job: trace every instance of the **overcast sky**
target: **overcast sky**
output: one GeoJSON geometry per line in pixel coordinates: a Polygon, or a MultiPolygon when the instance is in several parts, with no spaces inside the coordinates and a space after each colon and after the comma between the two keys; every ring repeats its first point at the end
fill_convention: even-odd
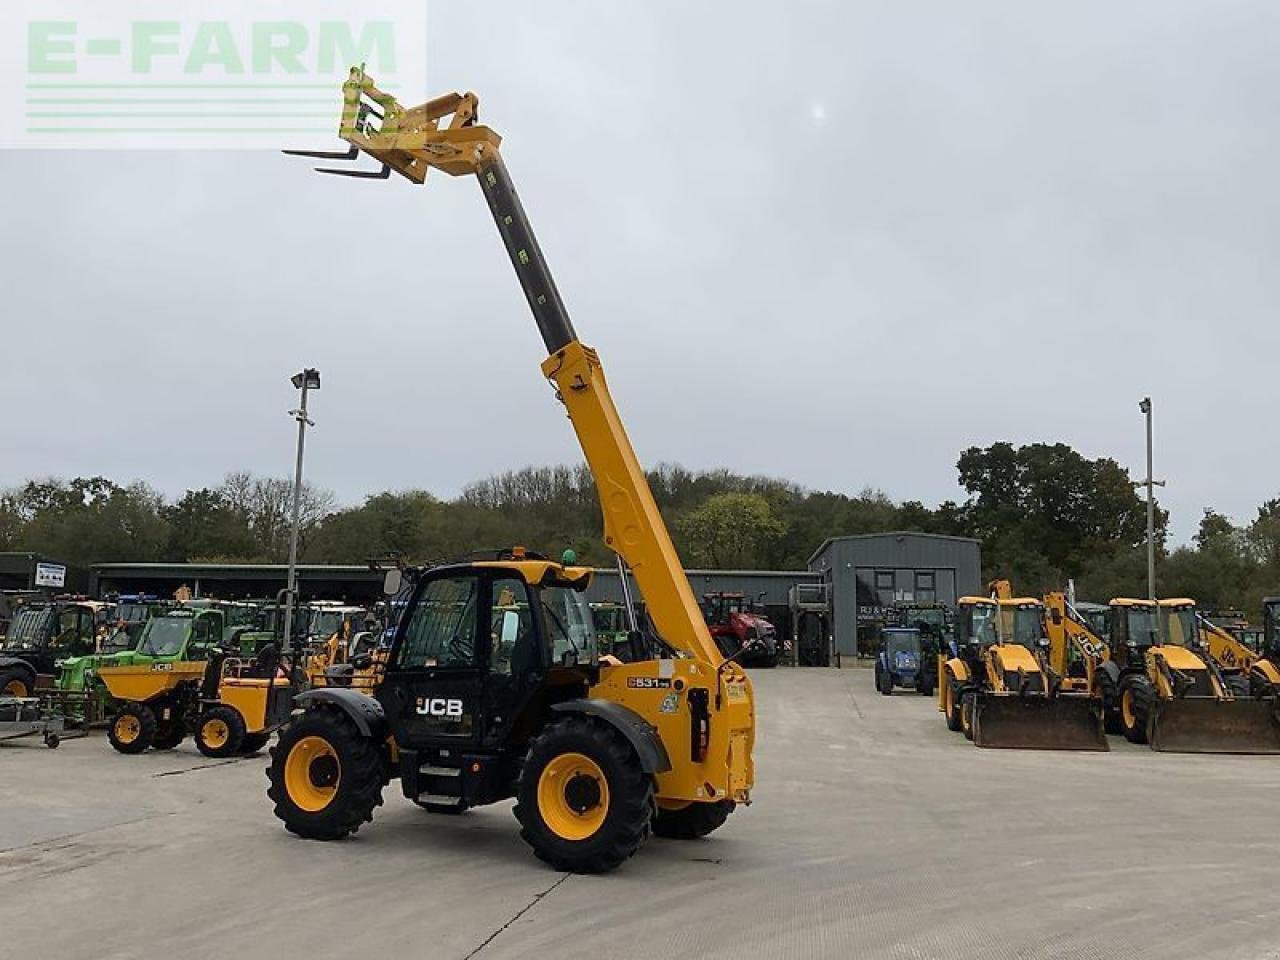
{"type": "MultiPolygon", "coordinates": [[[[769,474],[844,493],[877,486],[896,499],[959,499],[954,463],[966,445],[1059,440],[1142,472],[1141,399],[1156,400],[1157,466],[1178,539],[1189,537],[1206,505],[1247,521],[1260,501],[1280,494],[1274,436],[1279,234],[1280,5],[1273,2],[753,2],[434,2],[430,8],[429,93],[468,88],[480,95],[582,339],[598,348],[641,460],[769,474]]],[[[39,475],[141,478],[169,494],[217,482],[231,468],[285,475],[293,465],[290,373],[310,363],[324,372],[307,457],[308,478],[353,504],[377,489],[419,487],[447,496],[492,471],[578,459],[575,440],[538,369],[542,347],[475,181],[432,175],[425,187],[310,176],[306,163],[270,153],[4,153],[0,157],[4,188],[4,416],[0,420],[0,485],[39,475]]]]}

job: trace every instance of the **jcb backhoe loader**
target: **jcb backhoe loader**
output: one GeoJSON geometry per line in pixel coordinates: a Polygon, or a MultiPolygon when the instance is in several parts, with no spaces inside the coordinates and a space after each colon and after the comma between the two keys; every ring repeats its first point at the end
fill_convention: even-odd
{"type": "MultiPolygon", "coordinates": [[[[744,668],[723,656],[713,641],[607,387],[598,353],[579,341],[500,155],[498,134],[477,122],[477,97],[454,93],[406,110],[355,67],[345,85],[340,137],[352,145],[342,158],[368,154],[383,164],[379,172],[337,171],[381,180],[394,171],[419,184],[433,167],[452,175],[474,175],[480,184],[549,354],[541,367],[567,411],[596,484],[604,518],[604,542],[632,572],[660,642],[660,656],[626,663],[604,661],[596,655],[591,611],[584,596],[592,570],[551,561],[517,549],[410,573],[411,590],[374,697],[341,687],[311,690],[296,698],[302,711],[281,734],[268,772],[276,815],[296,834],[315,839],[340,839],[371,818],[389,778],[398,776],[404,796],[431,811],[452,812],[513,797],[522,836],[538,857],[564,871],[593,872],[613,869],[633,854],[649,834],[695,838],[720,827],[738,804],[749,803],[753,777],[754,708],[752,687],[744,668]]],[[[389,571],[389,591],[402,574],[389,571]]]]}
{"type": "Polygon", "coordinates": [[[1257,699],[1275,698],[1280,687],[1280,670],[1265,650],[1253,651],[1234,634],[1203,616],[1197,616],[1201,642],[1236,697],[1253,697],[1257,699]]]}
{"type": "Polygon", "coordinates": [[[1007,581],[996,581],[992,598],[965,597],[959,602],[955,655],[942,665],[940,675],[940,706],[951,729],[960,729],[979,746],[1040,749],[1107,750],[1100,703],[1087,690],[1064,682],[1065,670],[1054,671],[1050,663],[1050,641],[1046,634],[1043,604],[1038,599],[1014,597],[1007,581]]]}
{"type": "Polygon", "coordinates": [[[1096,677],[1107,701],[1117,706],[1122,733],[1133,743],[1149,743],[1152,749],[1171,752],[1280,753],[1280,725],[1276,718],[1274,701],[1238,697],[1203,645],[1193,602],[1185,599],[1149,600],[1118,598],[1110,601],[1108,656],[1097,664],[1096,677]]]}

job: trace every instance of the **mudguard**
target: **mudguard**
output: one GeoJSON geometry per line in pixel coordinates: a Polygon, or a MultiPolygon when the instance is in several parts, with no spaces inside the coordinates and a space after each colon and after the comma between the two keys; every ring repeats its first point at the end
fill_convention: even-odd
{"type": "Polygon", "coordinates": [[[34,682],[37,672],[31,663],[20,658],[9,656],[2,656],[0,659],[0,670],[12,667],[18,667],[31,675],[34,687],[34,682]]]}
{"type": "Polygon", "coordinates": [[[599,718],[608,723],[624,736],[636,751],[644,771],[651,774],[664,773],[671,769],[669,755],[656,729],[637,713],[622,705],[609,700],[581,698],[553,704],[552,710],[559,713],[578,713],[599,718]]]}
{"type": "Polygon", "coordinates": [[[353,721],[362,735],[382,741],[387,736],[388,726],[382,704],[373,698],[361,692],[346,688],[325,687],[306,691],[295,697],[295,704],[305,710],[321,706],[339,709],[353,721]]]}

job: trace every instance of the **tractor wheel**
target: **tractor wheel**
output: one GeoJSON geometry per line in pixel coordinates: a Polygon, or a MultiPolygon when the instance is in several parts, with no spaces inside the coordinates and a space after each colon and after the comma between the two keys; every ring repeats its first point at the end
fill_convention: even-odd
{"type": "Polygon", "coordinates": [[[361,734],[352,721],[339,711],[329,708],[310,709],[283,728],[270,754],[268,797],[274,802],[274,811],[290,832],[307,839],[335,840],[356,832],[363,823],[371,821],[374,809],[382,804],[382,786],[389,781],[380,742],[361,734]]]}
{"type": "Polygon", "coordinates": [[[156,735],[157,725],[155,716],[151,709],[144,704],[133,702],[126,702],[117,712],[113,718],[108,729],[108,738],[112,746],[119,752],[130,755],[142,753],[151,745],[156,735]]]}
{"type": "Polygon", "coordinates": [[[259,752],[269,741],[271,735],[268,731],[252,734],[246,734],[241,742],[240,753],[247,755],[251,755],[259,752]]]}
{"type": "Polygon", "coordinates": [[[976,693],[972,691],[966,691],[962,696],[960,709],[961,715],[961,728],[966,739],[970,741],[974,741],[974,719],[976,708],[976,693]]]}
{"type": "Polygon", "coordinates": [[[708,803],[694,802],[665,806],[663,801],[659,800],[652,822],[652,831],[656,836],[674,839],[696,839],[708,835],[723,825],[734,810],[736,805],[731,799],[708,803]]]}
{"type": "Polygon", "coordinates": [[[948,729],[954,732],[962,730],[963,724],[961,710],[963,691],[958,682],[948,677],[944,700],[944,715],[948,729]]]}
{"type": "Polygon", "coordinates": [[[887,672],[883,671],[877,666],[876,671],[876,689],[883,695],[888,696],[892,695],[893,685],[892,677],[887,672]]]}
{"type": "Polygon", "coordinates": [[[1155,697],[1150,681],[1145,675],[1133,674],[1122,679],[1119,690],[1119,711],[1122,731],[1126,739],[1135,744],[1148,744],[1147,727],[1155,697]]]}
{"type": "Polygon", "coordinates": [[[212,707],[199,716],[196,722],[195,737],[196,746],[203,755],[213,758],[223,758],[233,756],[240,752],[245,736],[245,726],[243,718],[239,712],[223,703],[212,707]]]}
{"type": "Polygon", "coordinates": [[[558,870],[579,873],[599,873],[612,870],[634,854],[648,836],[653,815],[653,778],[643,771],[632,746],[612,727],[584,716],[569,716],[549,724],[532,742],[519,776],[515,814],[522,827],[521,835],[538,857],[558,870]]]}
{"type": "Polygon", "coordinates": [[[167,721],[157,721],[157,730],[152,743],[153,750],[171,750],[180,745],[185,738],[186,733],[184,719],[180,714],[172,717],[167,721]]]}
{"type": "Polygon", "coordinates": [[[32,696],[33,684],[30,674],[20,667],[10,667],[0,671],[0,696],[9,697],[26,698],[32,696]]]}
{"type": "Polygon", "coordinates": [[[929,696],[934,695],[935,677],[928,669],[923,668],[917,673],[916,690],[920,695],[929,696]]]}
{"type": "Polygon", "coordinates": [[[1250,695],[1255,699],[1269,699],[1277,697],[1276,687],[1269,681],[1265,675],[1260,672],[1255,672],[1250,674],[1249,680],[1250,684],[1250,695]]]}
{"type": "Polygon", "coordinates": [[[1114,684],[1108,675],[1099,670],[1095,678],[1095,694],[1102,702],[1104,729],[1106,734],[1117,735],[1123,733],[1123,727],[1120,714],[1119,696],[1114,684]]]}

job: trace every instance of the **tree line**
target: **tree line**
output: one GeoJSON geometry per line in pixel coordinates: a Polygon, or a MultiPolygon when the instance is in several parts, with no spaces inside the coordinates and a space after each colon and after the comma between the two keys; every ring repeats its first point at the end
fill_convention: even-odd
{"type": "MultiPolygon", "coordinates": [[[[724,569],[801,569],[826,537],[901,530],[976,537],[983,545],[984,576],[1010,578],[1021,592],[1037,593],[1075,580],[1079,596],[1104,601],[1113,595],[1145,595],[1145,506],[1126,471],[1111,458],[1090,459],[1065,444],[994,445],[963,450],[955,464],[962,497],[931,507],[868,489],[855,493],[811,490],[781,479],[660,464],[647,477],[686,565],[724,569]]],[[[144,483],[119,484],[103,477],[31,480],[0,493],[0,550],[35,551],[82,567],[96,562],[282,562],[288,557],[291,481],[236,471],[212,487],[189,490],[173,501],[144,483]]],[[[310,485],[303,490],[300,554],[304,562],[359,563],[393,554],[417,563],[455,557],[480,548],[522,544],[555,556],[571,547],[585,564],[612,565],[602,540],[600,511],[592,477],[584,465],[516,469],[472,483],[451,499],[423,490],[383,491],[354,506],[339,507],[332,493],[310,485]]],[[[1256,609],[1263,595],[1280,592],[1280,502],[1279,498],[1264,503],[1245,526],[1207,509],[1192,544],[1167,548],[1167,512],[1157,509],[1158,582],[1162,596],[1190,595],[1207,607],[1256,609]]]]}

